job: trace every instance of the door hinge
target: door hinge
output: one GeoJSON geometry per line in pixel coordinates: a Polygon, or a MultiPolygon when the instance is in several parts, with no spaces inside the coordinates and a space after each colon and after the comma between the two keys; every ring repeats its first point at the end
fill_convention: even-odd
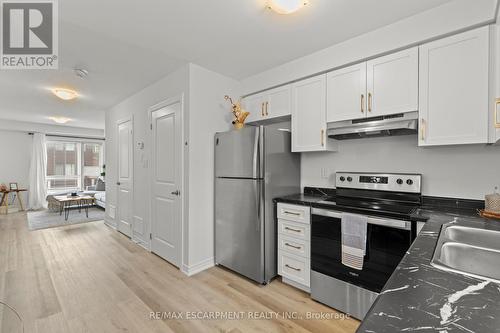
{"type": "Polygon", "coordinates": [[[152,240],[152,233],[150,233],[150,240],[152,240]]]}
{"type": "Polygon", "coordinates": [[[150,125],[150,129],[152,130],[153,129],[153,125],[151,123],[150,125]]]}

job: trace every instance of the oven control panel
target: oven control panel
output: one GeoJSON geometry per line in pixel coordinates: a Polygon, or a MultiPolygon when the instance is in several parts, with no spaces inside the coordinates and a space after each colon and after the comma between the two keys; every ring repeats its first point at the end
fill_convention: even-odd
{"type": "Polygon", "coordinates": [[[360,173],[338,172],[336,174],[336,187],[341,188],[363,189],[413,193],[421,193],[421,183],[422,175],[418,174],[393,174],[371,173],[360,173]]]}

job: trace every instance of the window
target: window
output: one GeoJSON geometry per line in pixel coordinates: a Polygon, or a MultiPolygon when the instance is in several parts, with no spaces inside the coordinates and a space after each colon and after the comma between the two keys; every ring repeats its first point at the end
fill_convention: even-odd
{"type": "Polygon", "coordinates": [[[100,175],[103,162],[102,143],[81,142],[49,141],[47,144],[47,185],[48,191],[57,191],[84,190],[89,186],[94,186],[97,180],[100,175]]]}

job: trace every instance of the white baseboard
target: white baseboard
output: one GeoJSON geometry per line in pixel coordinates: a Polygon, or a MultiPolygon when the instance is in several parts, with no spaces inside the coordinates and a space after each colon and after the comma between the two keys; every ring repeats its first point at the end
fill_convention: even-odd
{"type": "Polygon", "coordinates": [[[182,263],[181,270],[182,272],[188,276],[192,276],[205,270],[214,266],[215,265],[214,261],[214,257],[212,257],[204,260],[196,264],[188,266],[189,265],[183,264],[182,263]]]}
{"type": "Polygon", "coordinates": [[[104,223],[111,228],[116,230],[117,228],[116,224],[115,224],[114,220],[111,219],[107,216],[105,216],[104,223]]]}

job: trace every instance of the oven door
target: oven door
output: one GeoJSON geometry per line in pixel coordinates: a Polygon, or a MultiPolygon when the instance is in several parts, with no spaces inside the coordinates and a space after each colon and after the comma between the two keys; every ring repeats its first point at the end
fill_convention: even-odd
{"type": "Polygon", "coordinates": [[[375,217],[368,217],[366,253],[362,270],[353,269],[342,264],[341,259],[341,212],[321,209],[312,209],[311,247],[311,266],[312,270],[374,292],[379,293],[411,245],[411,222],[375,217]]]}

